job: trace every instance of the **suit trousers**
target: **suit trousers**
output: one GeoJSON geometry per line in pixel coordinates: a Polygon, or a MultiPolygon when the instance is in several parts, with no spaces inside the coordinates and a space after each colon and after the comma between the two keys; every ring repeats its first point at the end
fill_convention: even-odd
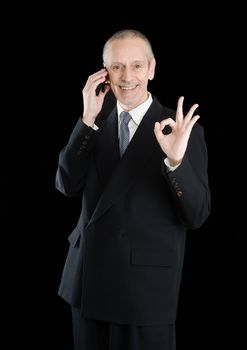
{"type": "Polygon", "coordinates": [[[72,320],[73,326],[74,348],[76,350],[176,350],[175,324],[148,326],[125,325],[121,324],[111,323],[103,321],[86,319],[81,317],[80,310],[79,308],[72,307],[72,320]]]}

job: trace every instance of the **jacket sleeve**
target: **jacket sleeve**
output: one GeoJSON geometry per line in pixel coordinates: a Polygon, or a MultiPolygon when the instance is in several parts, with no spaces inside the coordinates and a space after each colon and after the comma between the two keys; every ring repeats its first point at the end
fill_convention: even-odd
{"type": "Polygon", "coordinates": [[[205,221],[210,214],[211,202],[211,196],[208,181],[208,154],[204,137],[204,131],[202,126],[197,123],[192,130],[185,156],[180,166],[173,171],[167,173],[165,164],[163,171],[171,189],[172,195],[179,220],[189,229],[195,229],[200,227],[205,221]]]}
{"type": "Polygon", "coordinates": [[[72,133],[66,146],[61,150],[59,155],[57,171],[56,170],[55,185],[56,189],[62,193],[67,196],[77,196],[82,194],[86,176],[92,148],[93,147],[97,132],[83,123],[80,118],[77,123],[72,133]]]}

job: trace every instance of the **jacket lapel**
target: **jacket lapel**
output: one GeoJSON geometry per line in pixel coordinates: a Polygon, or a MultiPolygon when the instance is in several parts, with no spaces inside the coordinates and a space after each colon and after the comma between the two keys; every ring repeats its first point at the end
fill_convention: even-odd
{"type": "Polygon", "coordinates": [[[138,178],[141,174],[143,169],[148,162],[152,153],[160,147],[158,144],[153,131],[155,122],[164,119],[165,117],[162,113],[162,107],[155,97],[154,100],[149,109],[143,118],[139,126],[121,159],[119,158],[119,154],[117,126],[117,113],[115,108],[108,120],[110,125],[106,125],[100,136],[97,151],[97,162],[99,166],[99,171],[106,186],[100,198],[88,225],[92,224],[123,196],[138,178]],[[111,179],[107,184],[106,181],[111,175],[111,179]]]}
{"type": "Polygon", "coordinates": [[[117,107],[115,107],[107,119],[100,128],[99,133],[95,147],[95,159],[99,174],[99,177],[102,182],[103,187],[105,187],[109,180],[113,172],[119,161],[120,157],[119,153],[118,132],[117,107]]]}

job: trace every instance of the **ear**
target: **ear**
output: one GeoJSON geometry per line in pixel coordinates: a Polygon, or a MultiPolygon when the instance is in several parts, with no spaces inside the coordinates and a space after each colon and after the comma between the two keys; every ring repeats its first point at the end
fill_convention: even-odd
{"type": "Polygon", "coordinates": [[[155,58],[152,58],[149,64],[149,71],[148,76],[149,80],[152,80],[154,78],[155,74],[155,70],[156,62],[155,58]]]}

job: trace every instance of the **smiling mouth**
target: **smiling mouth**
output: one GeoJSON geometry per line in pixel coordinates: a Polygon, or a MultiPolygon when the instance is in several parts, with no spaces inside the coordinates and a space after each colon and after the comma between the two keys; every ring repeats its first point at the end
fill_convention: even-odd
{"type": "Polygon", "coordinates": [[[126,91],[133,90],[138,86],[138,84],[134,86],[119,86],[122,90],[126,91]]]}

